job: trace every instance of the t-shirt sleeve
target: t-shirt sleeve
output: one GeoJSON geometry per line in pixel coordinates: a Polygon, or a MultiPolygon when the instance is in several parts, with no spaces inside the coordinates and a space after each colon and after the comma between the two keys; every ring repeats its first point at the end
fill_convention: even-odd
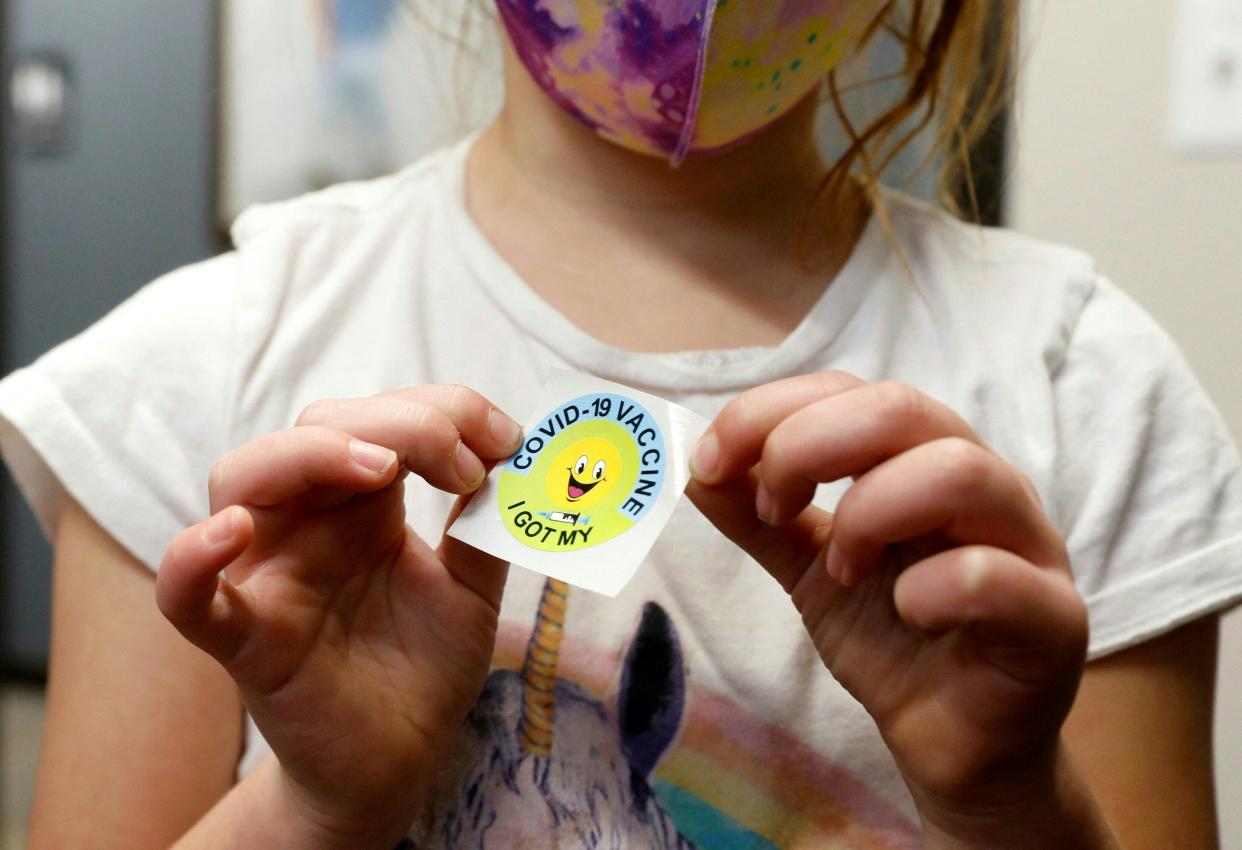
{"type": "Polygon", "coordinates": [[[0,382],[0,450],[46,533],[51,534],[70,495],[111,535],[142,562],[155,569],[169,541],[179,530],[204,518],[209,510],[206,483],[210,464],[224,452],[231,408],[233,304],[238,278],[238,260],[233,253],[175,271],[145,287],[91,327],[0,382]]]}
{"type": "Polygon", "coordinates": [[[1053,383],[1057,415],[1056,512],[1071,553],[1076,580],[1088,603],[1091,625],[1090,655],[1094,658],[1153,637],[1191,620],[1232,605],[1242,598],[1242,476],[1237,449],[1224,423],[1174,342],[1140,307],[1107,280],[1100,279],[1082,310],[1053,383]]]}

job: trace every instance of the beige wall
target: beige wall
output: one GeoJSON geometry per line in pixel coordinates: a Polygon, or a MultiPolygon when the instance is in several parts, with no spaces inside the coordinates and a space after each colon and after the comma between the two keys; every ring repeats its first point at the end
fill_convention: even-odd
{"type": "MultiPolygon", "coordinates": [[[[1175,152],[1166,140],[1173,25],[1177,3],[1172,0],[1088,0],[1027,0],[1023,72],[1010,190],[1009,222],[1018,229],[1084,248],[1097,256],[1105,273],[1144,304],[1180,343],[1237,437],[1242,437],[1242,156],[1190,157],[1175,152]]],[[[1224,848],[1242,846],[1242,692],[1242,614],[1225,619],[1217,723],[1217,771],[1224,848]]]]}

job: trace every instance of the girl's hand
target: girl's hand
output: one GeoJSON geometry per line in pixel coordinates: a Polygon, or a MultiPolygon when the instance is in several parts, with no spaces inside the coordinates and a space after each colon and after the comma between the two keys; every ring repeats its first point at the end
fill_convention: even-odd
{"type": "Polygon", "coordinates": [[[914,796],[928,830],[1001,836],[988,830],[1051,788],[1064,787],[1065,763],[1058,732],[1075,696],[1087,645],[1087,611],[1073,583],[1066,549],[1027,478],[983,445],[964,421],[944,406],[900,383],[867,384],[841,372],[786,379],[745,393],[725,407],[697,448],[690,496],[709,519],[767,568],[789,593],[825,663],[840,683],[872,714],[914,796]],[[818,484],[849,477],[855,480],[832,515],[809,505],[818,484]]]}
{"type": "Polygon", "coordinates": [[[425,386],[371,398],[313,404],[302,413],[295,427],[254,440],[215,463],[209,482],[213,517],[180,533],[167,550],[157,577],[158,607],[185,637],[216,658],[236,681],[245,704],[279,760],[286,801],[327,833],[403,835],[439,749],[464,719],[481,690],[489,668],[507,565],[447,537],[434,551],[405,524],[402,478],[409,470],[444,491],[467,495],[483,481],[486,463],[509,456],[519,443],[522,429],[480,395],[463,387],[425,386]]]}

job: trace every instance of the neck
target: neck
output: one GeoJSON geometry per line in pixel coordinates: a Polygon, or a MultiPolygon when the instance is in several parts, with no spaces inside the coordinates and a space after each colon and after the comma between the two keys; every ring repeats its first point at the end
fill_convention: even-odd
{"type": "Polygon", "coordinates": [[[805,316],[850,255],[865,223],[868,207],[863,190],[848,180],[834,197],[820,197],[828,169],[819,152],[815,132],[815,96],[811,96],[765,130],[727,152],[691,157],[679,166],[616,147],[561,110],[536,85],[510,52],[506,52],[506,104],[496,120],[472,147],[466,171],[466,203],[472,217],[500,255],[530,287],[585,332],[627,350],[664,351],[771,345],[784,338],[805,316]]]}
{"type": "Polygon", "coordinates": [[[813,93],[767,129],[729,151],[691,157],[674,169],[664,160],[630,151],[608,142],[562,110],[538,88],[507,44],[505,58],[505,106],[480,143],[491,162],[491,177],[504,179],[512,195],[535,197],[579,215],[585,211],[604,220],[641,217],[649,222],[676,219],[680,227],[698,221],[716,228],[727,224],[755,232],[756,224],[788,235],[791,225],[807,215],[829,170],[819,151],[815,128],[817,97],[813,93]]]}

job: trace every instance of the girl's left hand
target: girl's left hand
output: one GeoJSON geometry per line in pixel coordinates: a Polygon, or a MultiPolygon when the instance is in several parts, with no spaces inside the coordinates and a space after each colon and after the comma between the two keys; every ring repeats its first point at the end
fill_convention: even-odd
{"type": "Polygon", "coordinates": [[[927,826],[934,820],[953,833],[955,820],[1004,817],[1011,803],[1042,793],[1066,767],[1059,735],[1083,670],[1088,634],[1086,608],[1073,583],[1066,547],[1025,476],[985,446],[959,415],[902,383],[867,384],[844,373],[822,373],[779,381],[744,393],[725,408],[697,447],[689,496],[715,525],[759,561],[789,593],[831,674],[869,711],[904,775],[927,826]],[[833,515],[809,505],[819,483],[854,478],[833,515]]]}

